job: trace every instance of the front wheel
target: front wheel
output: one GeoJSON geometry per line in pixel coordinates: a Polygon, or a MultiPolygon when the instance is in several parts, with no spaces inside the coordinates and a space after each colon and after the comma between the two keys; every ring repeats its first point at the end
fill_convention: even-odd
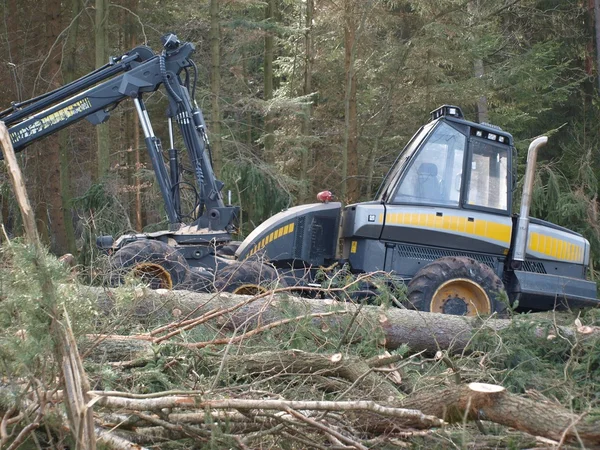
{"type": "Polygon", "coordinates": [[[255,295],[263,293],[277,285],[281,286],[285,285],[284,281],[280,278],[278,272],[270,265],[259,261],[247,260],[242,262],[237,261],[226,266],[218,270],[215,279],[215,287],[218,293],[222,291],[243,295],[255,295]]]}
{"type": "Polygon", "coordinates": [[[149,284],[151,288],[155,289],[159,288],[172,289],[185,283],[191,269],[184,256],[176,249],[161,241],[145,239],[127,244],[117,251],[110,259],[110,275],[112,284],[119,284],[123,282],[127,274],[133,274],[149,284]]]}
{"type": "Polygon", "coordinates": [[[470,258],[464,257],[445,257],[434,261],[421,269],[412,279],[408,286],[408,301],[416,310],[455,315],[474,316],[496,314],[505,315],[507,307],[506,301],[507,296],[502,282],[490,267],[470,258]]]}

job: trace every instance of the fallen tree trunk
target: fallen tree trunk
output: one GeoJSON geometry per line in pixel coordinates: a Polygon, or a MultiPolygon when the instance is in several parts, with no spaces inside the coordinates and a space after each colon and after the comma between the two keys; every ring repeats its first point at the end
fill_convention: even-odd
{"type": "Polygon", "coordinates": [[[478,383],[472,383],[468,385],[450,388],[440,391],[431,391],[407,397],[401,404],[405,407],[418,409],[425,414],[438,417],[449,423],[461,422],[467,419],[473,420],[477,419],[489,421],[513,428],[537,436],[542,436],[561,443],[582,443],[587,446],[594,447],[600,446],[600,428],[597,421],[588,421],[585,414],[576,414],[555,403],[530,399],[512,394],[501,386],[478,383]]]}
{"type": "Polygon", "coordinates": [[[369,362],[357,357],[342,356],[342,354],[326,355],[304,352],[296,350],[289,351],[265,352],[226,357],[224,366],[233,371],[264,375],[279,374],[317,374],[324,377],[333,377],[345,379],[365,392],[365,398],[386,403],[392,403],[398,400],[400,393],[397,387],[375,372],[369,362]]]}
{"type": "MultiPolygon", "coordinates": [[[[129,320],[136,320],[146,324],[169,323],[150,334],[140,337],[156,343],[175,337],[183,330],[211,321],[226,330],[236,330],[238,341],[243,334],[260,327],[266,328],[284,320],[290,321],[288,311],[293,310],[298,319],[311,316],[315,326],[324,327],[340,326],[340,316],[351,318],[353,327],[380,333],[382,346],[391,350],[396,349],[405,344],[409,345],[412,351],[427,351],[433,353],[442,349],[456,354],[462,352],[477,333],[495,332],[510,327],[511,320],[497,318],[493,316],[486,318],[456,316],[394,308],[388,308],[329,300],[292,297],[285,292],[276,294],[268,293],[255,297],[240,296],[226,293],[212,294],[177,291],[138,289],[135,294],[136,298],[129,320]]],[[[93,296],[104,314],[110,314],[120,307],[116,291],[81,287],[81,295],[93,296]]],[[[545,327],[539,326],[532,331],[536,338],[545,338],[560,331],[563,335],[570,336],[577,334],[577,329],[563,327],[557,331],[550,320],[545,327]]],[[[206,343],[187,344],[192,346],[215,345],[214,340],[206,343]]],[[[225,337],[220,344],[232,342],[225,337]]],[[[590,334],[588,329],[582,334],[590,334]]]]}

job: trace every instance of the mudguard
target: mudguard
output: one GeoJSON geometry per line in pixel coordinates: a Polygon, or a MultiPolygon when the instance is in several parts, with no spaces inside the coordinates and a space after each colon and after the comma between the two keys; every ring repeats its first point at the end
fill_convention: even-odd
{"type": "Polygon", "coordinates": [[[337,202],[319,203],[298,206],[290,208],[275,215],[258,226],[242,243],[236,252],[237,259],[242,260],[255,256],[263,258],[272,262],[289,262],[293,264],[301,264],[313,266],[323,265],[329,260],[335,258],[339,231],[339,225],[341,210],[341,203],[337,202]]]}

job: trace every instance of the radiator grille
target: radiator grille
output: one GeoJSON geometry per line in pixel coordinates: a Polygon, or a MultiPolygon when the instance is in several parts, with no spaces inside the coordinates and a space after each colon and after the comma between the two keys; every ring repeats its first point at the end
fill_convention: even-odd
{"type": "Polygon", "coordinates": [[[523,262],[521,269],[522,270],[528,272],[532,272],[536,273],[545,274],[547,273],[542,263],[534,261],[527,261],[527,260],[523,262]]]}
{"type": "MultiPolygon", "coordinates": [[[[401,245],[396,245],[396,250],[400,257],[432,261],[443,257],[454,256],[464,256],[474,259],[495,269],[496,265],[496,258],[491,256],[459,251],[410,245],[401,245]]],[[[543,274],[547,273],[544,266],[541,262],[533,261],[524,261],[521,270],[528,272],[538,273],[543,274]]]]}
{"type": "Polygon", "coordinates": [[[413,259],[434,261],[435,260],[443,257],[454,256],[464,256],[474,259],[495,269],[497,260],[491,256],[483,255],[460,251],[426,247],[407,245],[400,244],[395,247],[400,257],[413,259]]]}

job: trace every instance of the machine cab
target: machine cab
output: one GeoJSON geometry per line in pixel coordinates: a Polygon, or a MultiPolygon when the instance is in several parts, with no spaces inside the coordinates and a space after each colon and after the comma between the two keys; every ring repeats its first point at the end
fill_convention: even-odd
{"type": "Polygon", "coordinates": [[[446,105],[432,112],[432,121],[420,129],[398,158],[381,188],[378,197],[381,202],[392,205],[417,205],[480,210],[509,216],[511,211],[512,169],[511,165],[512,147],[512,136],[494,127],[465,121],[460,108],[446,105]]]}
{"type": "Polygon", "coordinates": [[[466,121],[459,107],[445,105],[432,112],[432,120],[418,131],[398,157],[385,179],[374,202],[351,205],[345,209],[342,233],[344,241],[344,255],[357,270],[378,270],[393,271],[409,279],[427,261],[450,255],[478,254],[493,258],[487,263],[500,268],[500,261],[510,248],[512,225],[511,213],[513,175],[512,170],[513,140],[511,135],[493,126],[466,121]]]}

